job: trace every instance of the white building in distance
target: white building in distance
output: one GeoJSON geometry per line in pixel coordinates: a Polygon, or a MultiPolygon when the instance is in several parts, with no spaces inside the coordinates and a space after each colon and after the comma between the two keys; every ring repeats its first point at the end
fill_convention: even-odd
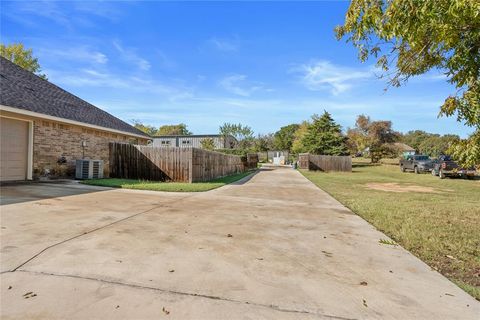
{"type": "Polygon", "coordinates": [[[189,147],[202,148],[202,140],[208,139],[212,139],[214,143],[215,149],[234,149],[237,144],[237,140],[233,136],[215,135],[166,135],[162,136],[154,136],[152,146],[155,147],[189,147]]]}

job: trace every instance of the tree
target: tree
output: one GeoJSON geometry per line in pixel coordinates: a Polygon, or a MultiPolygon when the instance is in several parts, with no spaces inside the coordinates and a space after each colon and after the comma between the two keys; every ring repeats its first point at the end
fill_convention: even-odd
{"type": "Polygon", "coordinates": [[[201,145],[202,148],[206,150],[214,150],[215,148],[215,143],[213,139],[211,138],[205,138],[200,141],[201,145]]]}
{"type": "Polygon", "coordinates": [[[438,134],[431,134],[431,136],[422,141],[419,146],[419,153],[427,155],[431,157],[437,157],[443,154],[447,154],[450,147],[460,139],[458,135],[446,135],[442,136],[438,134]]]}
{"type": "Polygon", "coordinates": [[[457,143],[452,144],[448,150],[448,153],[455,159],[466,167],[470,167],[474,166],[480,169],[480,162],[478,156],[480,153],[480,132],[478,129],[476,132],[469,136],[469,138],[465,139],[458,140],[457,143]],[[465,152],[465,150],[470,150],[470,152],[465,152]]]}
{"type": "Polygon", "coordinates": [[[191,133],[187,128],[187,125],[183,123],[179,123],[181,124],[171,125],[166,125],[160,126],[156,133],[156,135],[160,136],[165,135],[192,135],[192,131],[191,133]]]}
{"type": "Polygon", "coordinates": [[[271,133],[267,134],[258,134],[256,138],[254,140],[254,151],[259,152],[271,150],[275,150],[274,135],[271,133]]]}
{"type": "Polygon", "coordinates": [[[392,125],[391,121],[371,121],[370,117],[363,115],[359,115],[357,118],[355,128],[349,130],[350,137],[355,135],[357,143],[354,141],[350,142],[356,144],[357,151],[363,151],[368,147],[372,163],[374,163],[379,161],[382,157],[388,157],[396,155],[396,150],[391,144],[399,140],[400,135],[392,129],[392,125]]]}
{"type": "Polygon", "coordinates": [[[252,147],[254,138],[253,137],[254,132],[249,126],[240,124],[224,123],[219,129],[219,133],[224,136],[232,135],[238,142],[238,147],[241,149],[248,149],[252,147]]]}
{"type": "Polygon", "coordinates": [[[400,86],[412,76],[423,74],[432,69],[443,70],[449,82],[458,89],[455,95],[447,97],[440,109],[440,115],[451,116],[456,115],[458,121],[475,128],[475,132],[465,141],[460,141],[455,153],[458,159],[469,159],[468,162],[480,163],[480,152],[475,143],[480,133],[480,2],[473,0],[433,0],[415,1],[393,0],[388,1],[368,0],[353,0],[348,8],[344,25],[335,29],[338,40],[345,37],[358,49],[360,60],[365,61],[372,55],[384,72],[382,76],[389,78],[388,83],[393,86],[400,86]],[[394,71],[390,70],[394,64],[394,71]]]}
{"type": "Polygon", "coordinates": [[[347,141],[346,140],[347,147],[352,155],[361,154],[366,149],[368,144],[366,136],[359,132],[357,131],[359,130],[349,128],[346,133],[347,141]]]}
{"type": "Polygon", "coordinates": [[[133,124],[134,127],[147,134],[151,136],[153,136],[156,134],[157,130],[155,127],[148,125],[146,125],[142,123],[138,120],[132,120],[133,124]]]}
{"type": "Polygon", "coordinates": [[[431,134],[421,130],[415,130],[413,131],[409,131],[401,137],[402,142],[408,145],[413,148],[418,152],[420,152],[420,146],[422,142],[431,137],[431,134]]]}
{"type": "Polygon", "coordinates": [[[370,125],[371,121],[369,117],[364,115],[359,115],[357,118],[355,128],[349,128],[347,131],[347,146],[349,149],[351,154],[355,154],[364,152],[369,146],[368,135],[368,126],[370,125]]]}
{"type": "Polygon", "coordinates": [[[372,163],[376,163],[381,159],[385,157],[395,157],[398,155],[398,151],[393,145],[393,143],[399,140],[399,134],[392,129],[392,125],[391,121],[374,121],[369,124],[368,130],[368,139],[370,155],[372,163]]]}
{"type": "Polygon", "coordinates": [[[303,144],[305,135],[307,134],[309,123],[308,121],[303,121],[299,126],[299,128],[295,131],[291,151],[295,154],[303,153],[307,152],[305,145],[303,144]]]}
{"type": "Polygon", "coordinates": [[[37,58],[33,56],[33,50],[24,48],[24,45],[20,43],[13,43],[9,45],[0,44],[0,55],[5,58],[11,61],[21,67],[31,72],[36,74],[42,78],[46,80],[47,76],[41,73],[41,68],[37,58]]]}
{"type": "Polygon", "coordinates": [[[311,123],[308,125],[306,133],[303,138],[302,143],[307,153],[326,155],[344,155],[348,153],[346,145],[346,139],[342,134],[340,125],[337,125],[329,113],[325,111],[322,116],[313,114],[311,123]]]}
{"type": "Polygon", "coordinates": [[[458,135],[447,134],[445,135],[434,134],[419,130],[410,131],[405,134],[401,137],[401,141],[405,143],[413,148],[418,152],[432,157],[437,157],[442,154],[447,154],[449,149],[453,144],[457,143],[460,139],[458,135]]]}
{"type": "Polygon", "coordinates": [[[274,135],[274,139],[275,149],[292,151],[292,147],[295,137],[295,132],[299,129],[300,125],[298,124],[292,124],[285,126],[281,127],[279,131],[277,131],[274,135]]]}

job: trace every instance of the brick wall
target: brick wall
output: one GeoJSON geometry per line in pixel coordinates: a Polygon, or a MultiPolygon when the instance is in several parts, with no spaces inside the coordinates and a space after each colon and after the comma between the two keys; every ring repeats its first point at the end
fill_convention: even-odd
{"type": "Polygon", "coordinates": [[[147,139],[141,139],[120,134],[73,125],[60,123],[48,120],[34,119],[33,167],[33,172],[34,178],[45,175],[48,171],[48,175],[52,177],[73,177],[75,170],[75,160],[84,158],[93,159],[99,159],[104,161],[104,175],[108,178],[109,158],[109,143],[114,142],[142,144],[146,144],[147,139]],[[86,141],[86,147],[82,147],[82,141],[86,141]],[[58,161],[63,157],[66,162],[58,161]]]}

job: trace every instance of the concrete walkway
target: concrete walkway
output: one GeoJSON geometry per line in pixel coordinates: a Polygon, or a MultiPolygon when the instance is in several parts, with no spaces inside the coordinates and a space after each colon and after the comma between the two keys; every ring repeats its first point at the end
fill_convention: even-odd
{"type": "Polygon", "coordinates": [[[102,189],[98,188],[67,195],[1,206],[1,296],[0,315],[2,319],[312,319],[480,319],[480,304],[453,284],[402,248],[378,243],[385,236],[293,170],[283,169],[263,170],[247,182],[233,184],[210,192],[189,194],[102,189]]]}

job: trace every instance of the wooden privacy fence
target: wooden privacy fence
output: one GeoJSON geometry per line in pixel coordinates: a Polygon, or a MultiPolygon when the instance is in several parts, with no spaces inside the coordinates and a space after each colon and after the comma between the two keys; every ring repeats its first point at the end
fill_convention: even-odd
{"type": "Polygon", "coordinates": [[[247,162],[239,156],[225,154],[196,148],[160,147],[143,146],[117,143],[110,143],[110,177],[162,181],[194,182],[207,181],[217,178],[237,173],[244,172],[248,167],[247,162]]]}
{"type": "Polygon", "coordinates": [[[257,168],[258,162],[259,162],[259,158],[257,153],[248,153],[246,157],[246,165],[248,169],[253,169],[257,168]]]}
{"type": "Polygon", "coordinates": [[[240,156],[224,154],[220,153],[196,148],[192,148],[192,182],[202,181],[206,181],[236,173],[245,172],[246,167],[240,156]]]}
{"type": "Polygon", "coordinates": [[[318,155],[307,154],[299,154],[299,168],[304,169],[310,170],[331,171],[337,171],[352,172],[352,162],[350,156],[340,156],[318,155]]]}

